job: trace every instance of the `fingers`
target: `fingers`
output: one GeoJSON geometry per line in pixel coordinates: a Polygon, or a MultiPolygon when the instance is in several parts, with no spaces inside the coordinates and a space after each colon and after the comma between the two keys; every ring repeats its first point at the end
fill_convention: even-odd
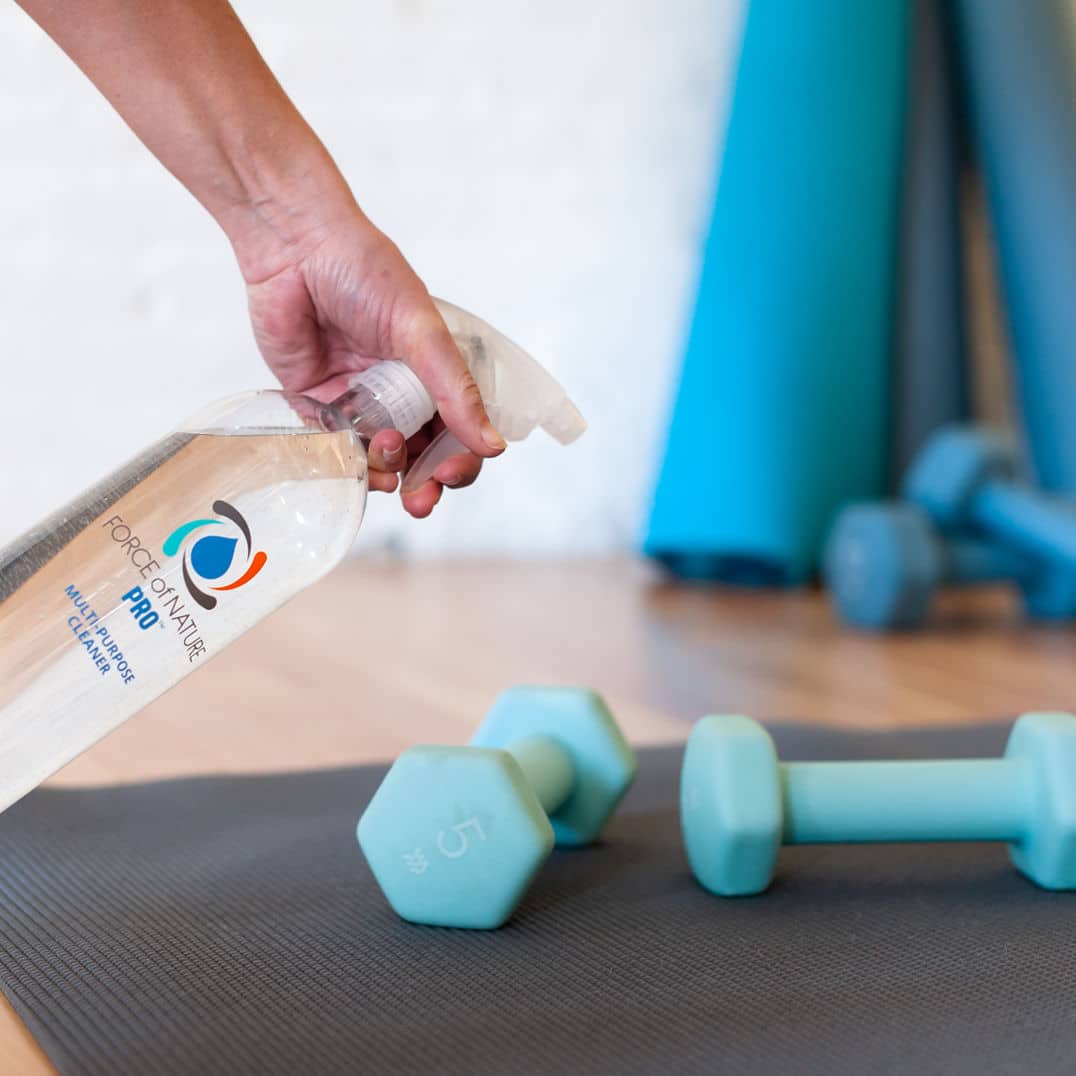
{"type": "Polygon", "coordinates": [[[418,376],[430,393],[445,424],[468,449],[479,457],[492,457],[500,454],[506,447],[505,441],[490,423],[478,389],[448,330],[428,296],[419,310],[410,316],[400,329],[404,345],[401,356],[418,376]]]}
{"type": "Polygon", "coordinates": [[[483,461],[471,453],[454,455],[442,462],[435,472],[433,477],[416,490],[401,495],[401,500],[406,511],[415,518],[425,518],[430,514],[439,502],[445,488],[462,489],[471,485],[477,478],[481,470],[483,461]]]}
{"type": "Polygon", "coordinates": [[[454,455],[443,461],[434,472],[433,478],[443,486],[453,489],[461,489],[470,486],[478,477],[482,467],[483,460],[470,453],[454,455]]]}
{"type": "MultiPolygon", "coordinates": [[[[405,443],[403,436],[396,430],[384,430],[375,435],[368,448],[368,481],[370,489],[379,492],[395,492],[399,485],[399,473],[406,469],[409,456],[418,456],[429,442],[429,435],[424,431],[405,443]]],[[[441,498],[444,488],[462,489],[471,485],[479,477],[483,460],[471,453],[460,453],[441,462],[431,479],[418,489],[401,497],[406,511],[416,518],[424,518],[430,514],[441,498]]]]}
{"type": "Polygon", "coordinates": [[[395,492],[399,484],[399,473],[407,466],[407,448],[403,435],[398,431],[389,429],[378,432],[371,441],[367,452],[368,466],[368,481],[370,489],[382,492],[395,492]]]}
{"type": "Polygon", "coordinates": [[[432,479],[422,485],[419,489],[400,496],[404,508],[411,516],[417,519],[422,519],[428,517],[441,498],[443,491],[442,484],[432,479]]]}

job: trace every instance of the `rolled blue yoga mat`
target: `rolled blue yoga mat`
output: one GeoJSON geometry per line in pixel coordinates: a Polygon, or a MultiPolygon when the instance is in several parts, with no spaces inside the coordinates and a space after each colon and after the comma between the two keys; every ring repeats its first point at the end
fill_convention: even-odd
{"type": "Polygon", "coordinates": [[[747,583],[796,584],[811,576],[831,516],[847,500],[880,495],[886,486],[895,240],[906,80],[907,10],[904,0],[817,0],[811,3],[757,0],[750,4],[696,308],[644,549],[682,576],[747,583]]]}
{"type": "Polygon", "coordinates": [[[912,35],[905,141],[897,300],[892,439],[892,473],[894,490],[911,460],[932,432],[945,425],[970,418],[970,384],[966,348],[959,182],[960,153],[953,64],[941,0],[917,0],[913,5],[914,31],[912,35]]]}
{"type": "Polygon", "coordinates": [[[1073,12],[1066,10],[1068,0],[1036,0],[1021,4],[1006,0],[959,0],[955,3],[962,67],[984,170],[1013,355],[1017,393],[1024,429],[1038,480],[1047,489],[1076,492],[1076,64],[1073,57],[1073,12]]]}

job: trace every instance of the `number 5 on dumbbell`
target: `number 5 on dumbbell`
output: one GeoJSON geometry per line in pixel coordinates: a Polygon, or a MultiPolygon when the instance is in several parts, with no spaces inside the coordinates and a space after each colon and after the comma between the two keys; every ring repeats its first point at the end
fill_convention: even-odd
{"type": "Polygon", "coordinates": [[[707,889],[724,897],[760,893],[770,884],[781,844],[941,841],[1005,841],[1016,867],[1044,889],[1076,889],[1076,716],[1043,712],[1022,716],[1013,727],[1004,756],[994,760],[779,763],[772,740],[759,724],[743,716],[707,717],[696,724],[689,738],[681,778],[681,822],[688,858],[697,879],[707,889]]]}
{"type": "Polygon", "coordinates": [[[357,837],[375,877],[390,904],[402,918],[421,924],[481,929],[497,928],[510,916],[554,845],[583,845],[595,840],[631,783],[636,771],[636,760],[602,699],[592,691],[567,688],[516,688],[502,693],[468,747],[426,746],[408,750],[395,762],[358,823],[357,837]]]}

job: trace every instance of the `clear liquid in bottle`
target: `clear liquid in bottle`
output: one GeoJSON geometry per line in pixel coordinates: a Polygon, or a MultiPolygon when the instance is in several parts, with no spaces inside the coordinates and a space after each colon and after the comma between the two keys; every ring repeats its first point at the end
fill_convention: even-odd
{"type": "MultiPolygon", "coordinates": [[[[0,811],[206,661],[265,616],[332,569],[351,548],[366,502],[366,442],[380,430],[393,427],[409,438],[435,416],[435,403],[419,379],[402,361],[384,361],[354,375],[346,392],[328,405],[280,392],[252,393],[215,404],[0,552],[0,811]]],[[[507,440],[521,440],[539,425],[564,445],[581,435],[586,424],[559,384],[529,355],[486,323],[450,303],[434,300],[485,402],[489,416],[507,440]]],[[[442,459],[466,449],[444,429],[411,468],[404,489],[423,483],[442,459]]]]}
{"type": "Polygon", "coordinates": [[[284,393],[263,392],[228,400],[158,443],[0,553],[0,811],[207,660],[258,621],[326,573],[347,553],[361,521],[366,499],[366,461],[363,443],[351,427],[323,430],[284,393]]]}

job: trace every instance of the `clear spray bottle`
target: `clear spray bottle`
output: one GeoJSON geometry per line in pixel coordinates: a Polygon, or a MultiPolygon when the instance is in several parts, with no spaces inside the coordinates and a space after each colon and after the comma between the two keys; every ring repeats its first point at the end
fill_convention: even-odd
{"type": "MultiPolygon", "coordinates": [[[[366,445],[378,430],[396,428],[409,438],[434,416],[435,405],[417,377],[402,362],[388,361],[357,374],[344,394],[328,405],[281,391],[261,391],[223,400],[207,408],[0,552],[0,812],[157,697],[289,599],[327,573],[347,554],[362,520],[366,498],[366,445]]],[[[526,353],[478,318],[440,300],[436,303],[478,384],[491,420],[508,441],[524,439],[539,424],[564,445],[581,435],[586,424],[559,384],[526,353]]],[[[405,490],[423,484],[443,459],[464,449],[447,430],[435,439],[404,478],[405,490]]]]}

